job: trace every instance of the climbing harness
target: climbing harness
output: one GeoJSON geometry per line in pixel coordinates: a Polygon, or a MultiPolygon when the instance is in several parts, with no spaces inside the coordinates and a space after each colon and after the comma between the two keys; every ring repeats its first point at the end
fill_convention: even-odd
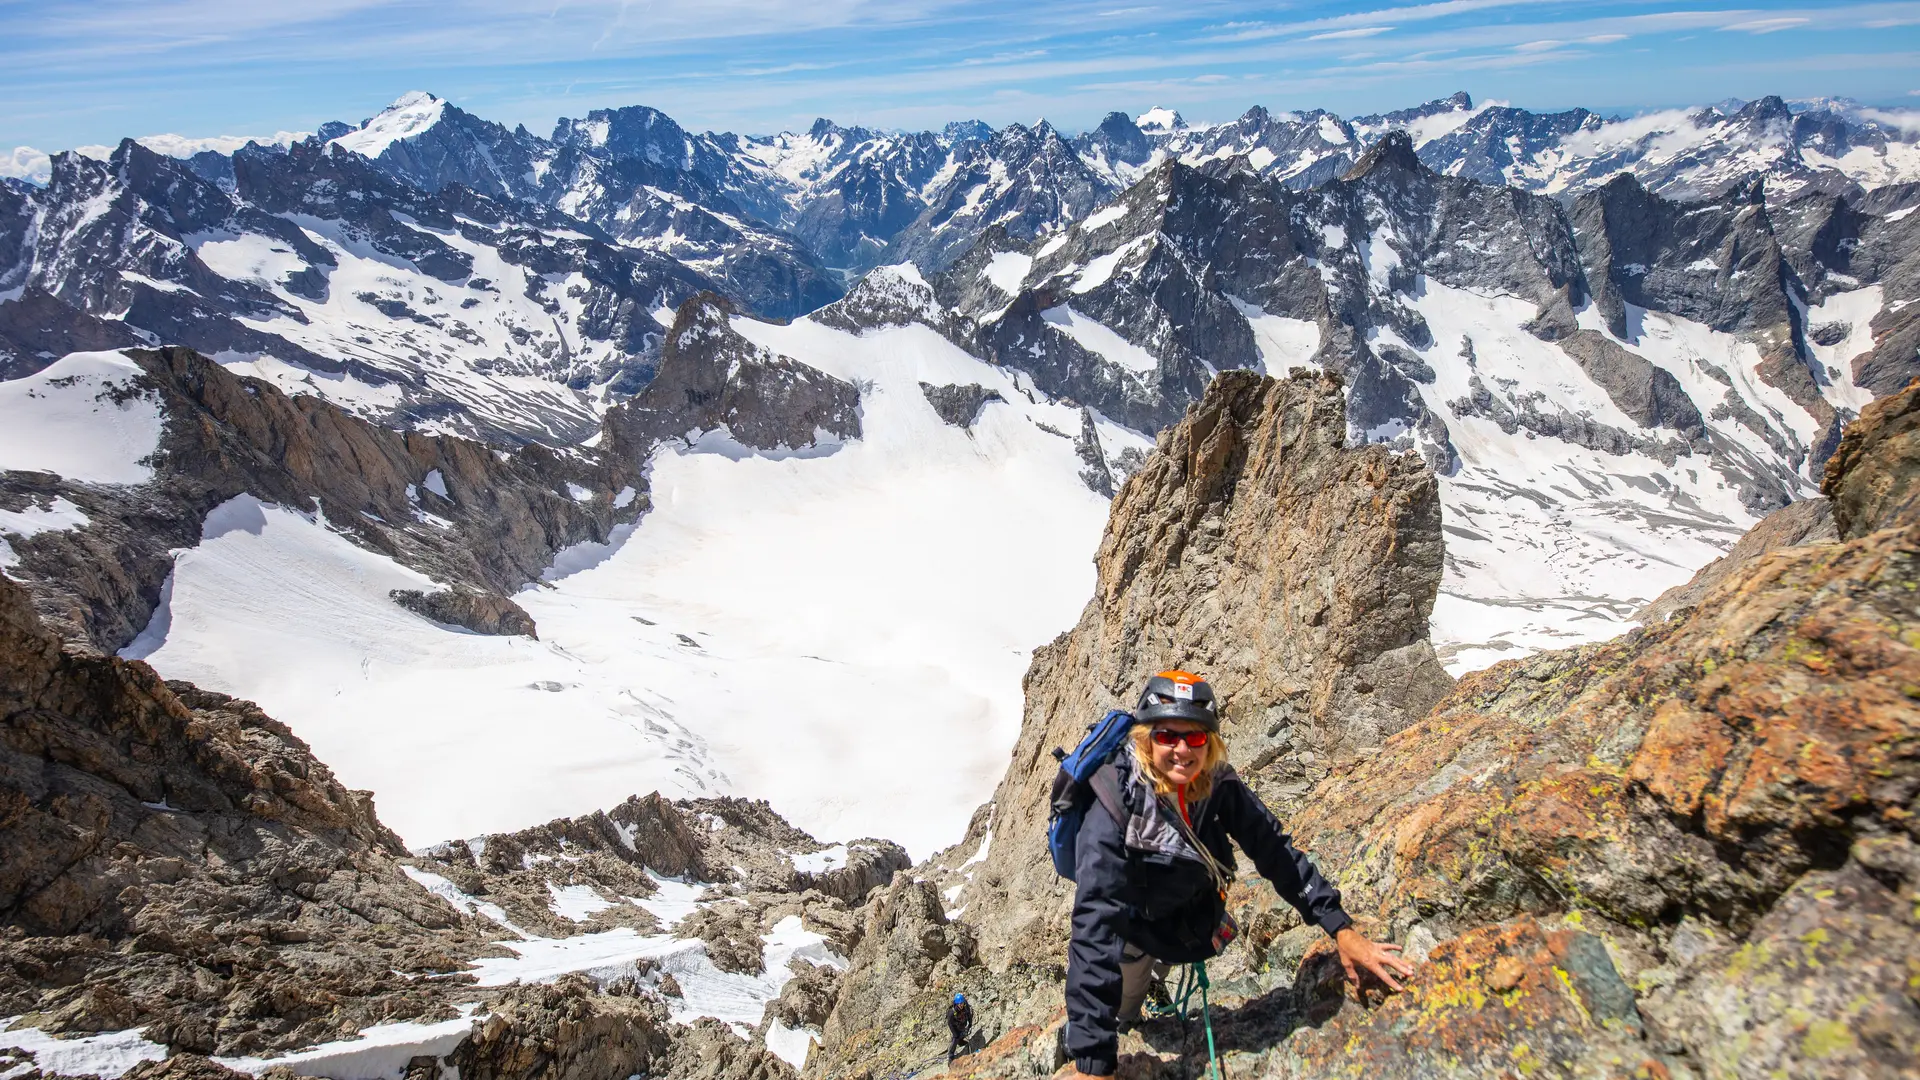
{"type": "Polygon", "coordinates": [[[1170,1001],[1164,1005],[1157,1004],[1146,1010],[1147,1014],[1156,1018],[1177,1018],[1182,1022],[1184,1043],[1187,1026],[1191,1021],[1190,1003],[1196,992],[1200,998],[1202,1019],[1207,1041],[1210,1074],[1214,1080],[1225,1080],[1219,1061],[1211,1022],[1209,993],[1210,983],[1203,961],[1197,961],[1184,966],[1170,1001]]]}

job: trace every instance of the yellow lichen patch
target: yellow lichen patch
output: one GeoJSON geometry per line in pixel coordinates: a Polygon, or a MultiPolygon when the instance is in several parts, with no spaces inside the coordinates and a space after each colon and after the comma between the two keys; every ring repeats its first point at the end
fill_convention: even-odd
{"type": "Polygon", "coordinates": [[[1818,967],[1822,965],[1819,956],[1820,947],[1829,942],[1830,936],[1825,928],[1817,927],[1802,935],[1803,953],[1808,967],[1818,967]]]}
{"type": "Polygon", "coordinates": [[[1742,945],[1730,960],[1726,969],[1729,976],[1737,978],[1758,967],[1765,966],[1771,958],[1771,951],[1763,940],[1742,945]]]}
{"type": "Polygon", "coordinates": [[[1801,1047],[1802,1053],[1808,1057],[1816,1060],[1855,1050],[1858,1044],[1852,1033],[1844,1023],[1838,1020],[1825,1019],[1815,1021],[1808,1025],[1801,1047]]]}
{"type": "Polygon", "coordinates": [[[1584,1025],[1592,1028],[1593,1022],[1591,1015],[1574,986],[1570,974],[1556,964],[1552,969],[1581,1018],[1584,1025]]]}

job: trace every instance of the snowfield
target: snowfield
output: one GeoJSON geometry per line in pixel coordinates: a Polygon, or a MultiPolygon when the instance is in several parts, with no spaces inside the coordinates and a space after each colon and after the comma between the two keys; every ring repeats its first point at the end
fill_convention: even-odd
{"type": "MultiPolygon", "coordinates": [[[[538,622],[540,641],[448,631],[391,603],[391,589],[433,589],[426,577],[352,544],[308,511],[237,498],[210,514],[200,545],[181,553],[154,622],[123,654],[146,659],[164,674],[253,700],[292,726],[349,785],[374,790],[382,818],[415,846],[589,812],[656,788],[671,797],[728,793],[767,799],[798,826],[825,837],[886,836],[922,855],[944,845],[992,790],[1019,727],[1022,677],[1033,649],[1073,623],[1095,584],[1091,558],[1106,519],[1106,503],[1078,480],[1078,409],[1028,398],[1008,372],[975,360],[922,326],[851,335],[803,320],[784,327],[738,319],[735,327],[758,343],[862,385],[864,437],[818,457],[757,455],[718,433],[654,454],[652,511],[618,544],[562,553],[548,579],[516,598],[538,622]],[[941,422],[924,397],[922,383],[977,383],[1000,392],[969,432],[941,422]]],[[[1146,440],[1102,422],[1109,456],[1146,440]]]]}
{"type": "Polygon", "coordinates": [[[158,400],[133,386],[145,374],[133,361],[116,352],[72,353],[32,376],[0,382],[0,415],[7,419],[0,427],[0,470],[49,471],[71,481],[110,484],[140,484],[152,479],[153,469],[144,462],[157,448],[164,425],[158,400]]]}

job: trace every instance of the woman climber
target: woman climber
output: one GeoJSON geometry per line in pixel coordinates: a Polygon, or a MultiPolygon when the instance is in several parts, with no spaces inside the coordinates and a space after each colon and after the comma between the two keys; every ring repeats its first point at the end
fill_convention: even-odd
{"type": "Polygon", "coordinates": [[[1347,978],[1357,981],[1364,970],[1395,990],[1414,969],[1397,954],[1400,946],[1372,942],[1353,926],[1337,891],[1293,845],[1277,819],[1229,766],[1212,690],[1205,681],[1185,671],[1165,671],[1150,678],[1132,715],[1126,739],[1089,779],[1098,796],[1084,811],[1072,855],[1076,885],[1066,989],[1067,1048],[1080,1075],[1104,1077],[1115,1073],[1119,1028],[1138,1022],[1149,987],[1173,963],[1203,961],[1218,954],[1237,932],[1226,912],[1225,894],[1234,863],[1229,838],[1237,842],[1283,899],[1334,939],[1347,978]]]}

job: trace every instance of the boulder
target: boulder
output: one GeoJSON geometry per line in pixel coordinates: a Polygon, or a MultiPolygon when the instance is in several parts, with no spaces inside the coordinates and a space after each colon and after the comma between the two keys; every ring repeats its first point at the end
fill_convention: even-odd
{"type": "Polygon", "coordinates": [[[1920,494],[1915,482],[1920,473],[1920,379],[1900,391],[1877,401],[1846,427],[1823,480],[1823,490],[1831,501],[1834,523],[1842,537],[1853,540],[1880,528],[1912,520],[1920,494]]]}

